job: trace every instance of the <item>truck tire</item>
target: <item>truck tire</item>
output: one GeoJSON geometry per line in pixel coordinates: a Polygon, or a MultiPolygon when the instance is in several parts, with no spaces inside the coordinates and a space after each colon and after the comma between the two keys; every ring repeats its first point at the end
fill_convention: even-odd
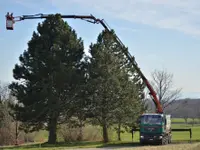
{"type": "Polygon", "coordinates": [[[166,145],[166,138],[167,137],[163,138],[162,143],[162,145],[166,145]]]}
{"type": "Polygon", "coordinates": [[[160,142],[159,140],[159,145],[164,145],[164,140],[163,138],[160,142]]]}
{"type": "Polygon", "coordinates": [[[167,136],[165,140],[165,144],[168,145],[169,143],[169,136],[167,136]]]}
{"type": "Polygon", "coordinates": [[[145,145],[144,141],[140,140],[140,145],[145,145]]]}
{"type": "Polygon", "coordinates": [[[165,135],[161,141],[161,145],[167,145],[168,144],[168,140],[167,135],[166,137],[165,135]]]}
{"type": "Polygon", "coordinates": [[[169,136],[169,142],[167,143],[171,144],[171,136],[169,136]]]}

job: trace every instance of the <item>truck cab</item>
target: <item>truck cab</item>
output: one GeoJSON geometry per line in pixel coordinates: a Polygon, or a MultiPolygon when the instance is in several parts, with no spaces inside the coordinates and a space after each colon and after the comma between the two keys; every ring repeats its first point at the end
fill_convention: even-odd
{"type": "Polygon", "coordinates": [[[162,144],[166,144],[171,143],[171,117],[172,116],[163,114],[155,113],[146,113],[142,115],[141,116],[139,120],[140,128],[140,143],[142,144],[149,143],[162,144]]]}

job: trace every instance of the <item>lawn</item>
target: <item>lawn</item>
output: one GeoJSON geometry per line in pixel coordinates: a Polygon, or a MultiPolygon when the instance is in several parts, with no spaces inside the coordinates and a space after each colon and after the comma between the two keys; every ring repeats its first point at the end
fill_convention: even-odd
{"type": "MultiPolygon", "coordinates": [[[[110,139],[113,141],[107,144],[103,144],[102,142],[80,142],[66,143],[60,142],[56,147],[56,149],[70,148],[79,148],[95,147],[114,146],[136,146],[136,148],[139,144],[139,132],[136,132],[134,136],[134,142],[132,142],[132,137],[130,133],[122,133],[121,136],[121,140],[123,141],[119,142],[117,140],[117,135],[115,132],[111,132],[111,130],[109,133],[110,139]]],[[[178,128],[191,128],[192,130],[192,142],[199,142],[200,140],[200,125],[196,125],[192,126],[193,125],[179,124],[172,124],[172,127],[173,129],[178,128]]],[[[182,143],[182,142],[186,143],[190,140],[190,136],[189,132],[172,132],[172,142],[175,143],[182,143]]],[[[19,146],[18,148],[16,147],[8,147],[3,150],[12,150],[10,149],[19,150],[24,150],[28,149],[33,150],[39,149],[39,148],[41,145],[39,144],[31,144],[33,145],[19,146]]],[[[43,131],[37,133],[35,139],[35,141],[39,142],[42,139],[47,139],[48,135],[47,132],[43,131]]],[[[55,145],[53,146],[54,148],[49,148],[49,145],[43,144],[45,145],[42,144],[42,150],[55,150],[55,145]]],[[[88,129],[87,128],[87,133],[90,132],[95,132],[88,129]]],[[[62,139],[60,136],[60,141],[62,141],[62,139]]]]}
{"type": "MultiPolygon", "coordinates": [[[[175,123],[185,123],[185,119],[183,118],[172,118],[172,122],[175,123]]],[[[193,119],[192,118],[188,118],[187,121],[189,123],[193,122],[193,119]]],[[[195,117],[194,121],[200,123],[200,119],[196,118],[195,117]]]]}
{"type": "MultiPolygon", "coordinates": [[[[172,124],[172,128],[174,129],[181,128],[191,128],[192,130],[192,141],[200,141],[200,125],[196,125],[192,126],[193,125],[179,124],[172,124]]],[[[190,139],[190,133],[188,132],[172,132],[172,138],[173,142],[185,141],[189,141],[190,139]]],[[[133,140],[131,138],[131,134],[129,133],[124,133],[126,134],[122,134],[122,141],[129,141],[133,140]]],[[[134,136],[134,140],[135,142],[139,142],[139,132],[136,132],[134,136]]],[[[117,135],[115,134],[114,133],[112,139],[117,139],[117,135]]]]}

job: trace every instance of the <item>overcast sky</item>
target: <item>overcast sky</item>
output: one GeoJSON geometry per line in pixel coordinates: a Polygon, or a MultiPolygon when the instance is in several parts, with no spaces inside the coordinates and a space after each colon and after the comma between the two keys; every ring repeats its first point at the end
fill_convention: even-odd
{"type": "MultiPolygon", "coordinates": [[[[27,20],[16,23],[14,31],[7,31],[5,28],[5,15],[8,11],[13,12],[15,16],[43,13],[45,14],[54,13],[84,15],[88,15],[92,14],[98,18],[105,19],[109,26],[115,30],[117,34],[126,46],[128,46],[131,54],[134,55],[140,67],[146,76],[150,79],[150,73],[155,69],[164,69],[173,74],[174,76],[174,86],[177,88],[182,88],[182,97],[200,98],[200,35],[200,0],[115,0],[98,0],[100,1],[94,0],[1,0],[0,3],[0,58],[0,81],[9,82],[13,80],[12,73],[15,63],[18,63],[18,57],[27,47],[27,43],[31,38],[33,31],[36,30],[37,23],[42,21],[41,19],[35,20],[27,20]]],[[[83,38],[85,43],[85,49],[87,50],[90,43],[96,41],[97,36],[103,28],[99,25],[90,24],[81,20],[66,20],[77,32],[79,36],[83,38]]]]}

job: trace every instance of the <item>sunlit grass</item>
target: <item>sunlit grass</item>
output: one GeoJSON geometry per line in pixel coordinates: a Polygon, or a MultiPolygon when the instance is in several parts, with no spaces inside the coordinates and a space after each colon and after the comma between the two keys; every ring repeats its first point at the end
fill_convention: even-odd
{"type": "MultiPolygon", "coordinates": [[[[83,148],[96,147],[115,146],[124,146],[135,147],[134,150],[144,150],[140,148],[141,149],[135,148],[139,146],[139,132],[134,133],[134,138],[132,142],[132,137],[131,133],[121,133],[121,142],[117,141],[117,134],[114,130],[109,130],[109,135],[111,142],[104,144],[100,141],[93,142],[89,141],[78,142],[66,143],[62,142],[62,137],[59,137],[59,142],[57,145],[39,144],[26,145],[15,147],[4,147],[4,150],[8,150],[12,149],[17,150],[37,150],[56,150],[72,148],[83,148]]],[[[200,140],[200,125],[194,125],[194,126],[187,124],[172,124],[172,128],[191,128],[192,130],[192,142],[199,142],[200,140]]],[[[190,139],[190,135],[189,132],[172,132],[172,142],[175,143],[188,143],[190,139]]],[[[44,131],[41,131],[36,134],[35,139],[36,142],[39,142],[47,140],[48,136],[48,132],[44,131]]],[[[180,146],[185,144],[183,144],[179,145],[171,145],[173,150],[173,147],[177,150],[178,146],[181,148],[180,146]]],[[[148,150],[157,150],[156,147],[148,147],[147,146],[148,150]]],[[[161,148],[163,149],[161,150],[165,150],[164,148],[166,147],[167,150],[168,146],[165,146],[161,148]]],[[[178,122],[181,120],[174,120],[178,122]]],[[[95,131],[95,128],[91,129],[95,131]]],[[[88,128],[86,132],[89,132],[88,128]]],[[[186,144],[188,146],[192,144],[186,144]]],[[[98,129],[99,131],[99,126],[98,129]]],[[[103,135],[98,135],[101,136],[103,135]]]]}

